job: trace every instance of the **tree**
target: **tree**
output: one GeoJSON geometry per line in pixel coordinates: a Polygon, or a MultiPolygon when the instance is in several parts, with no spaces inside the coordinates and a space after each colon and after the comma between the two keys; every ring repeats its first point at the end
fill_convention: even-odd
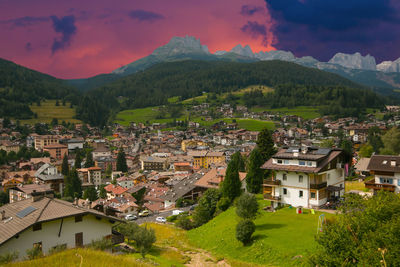
{"type": "Polygon", "coordinates": [[[112,164],[108,164],[108,165],[106,169],[105,173],[107,177],[111,177],[112,171],[112,164]]]}
{"type": "Polygon", "coordinates": [[[274,143],[271,132],[266,128],[264,128],[259,134],[257,138],[257,146],[262,156],[262,158],[264,162],[270,159],[276,152],[276,150],[274,146],[274,143]]]}
{"type": "Polygon", "coordinates": [[[318,249],[316,253],[311,259],[311,265],[318,266],[400,266],[400,258],[398,254],[400,250],[400,221],[400,199],[398,195],[391,192],[379,191],[378,194],[370,198],[364,198],[355,194],[347,194],[344,201],[339,209],[340,213],[332,219],[328,219],[323,226],[323,231],[318,234],[316,238],[318,249]],[[383,265],[383,263],[383,252],[385,261],[383,265]]]}
{"type": "Polygon", "coordinates": [[[56,100],[55,106],[59,106],[59,102],[60,101],[56,100]]]}
{"type": "Polygon", "coordinates": [[[151,228],[147,228],[147,226],[143,227],[138,228],[136,233],[134,233],[134,239],[136,243],[136,246],[144,259],[146,257],[145,256],[150,250],[154,242],[155,243],[156,242],[156,238],[154,230],[151,228]]]}
{"type": "Polygon", "coordinates": [[[249,243],[250,243],[252,234],[253,234],[255,230],[255,226],[254,222],[248,219],[244,219],[246,220],[241,220],[236,227],[236,239],[241,242],[245,245],[249,243]]]}
{"type": "Polygon", "coordinates": [[[245,172],[246,170],[246,165],[243,157],[242,156],[240,152],[238,152],[237,155],[238,159],[237,157],[238,163],[238,168],[239,172],[245,172]]]}
{"type": "Polygon", "coordinates": [[[240,196],[237,201],[236,208],[236,212],[238,216],[244,219],[254,219],[258,213],[259,205],[255,196],[251,194],[247,193],[245,193],[240,196]]]}
{"type": "Polygon", "coordinates": [[[214,189],[212,188],[207,190],[199,200],[198,205],[195,209],[193,215],[193,220],[196,226],[199,226],[207,222],[212,219],[215,213],[217,205],[218,202],[221,197],[221,193],[218,189],[214,189]]]}
{"type": "Polygon", "coordinates": [[[54,127],[58,125],[58,119],[57,118],[53,118],[51,122],[51,126],[54,127]]]}
{"type": "Polygon", "coordinates": [[[103,183],[101,186],[100,184],[99,194],[99,198],[106,199],[107,197],[107,193],[105,189],[104,190],[105,185],[103,183]]]}
{"type": "Polygon", "coordinates": [[[361,146],[359,153],[360,157],[364,158],[368,158],[371,157],[371,156],[374,151],[373,147],[368,143],[369,144],[365,144],[361,146]]]}
{"type": "Polygon", "coordinates": [[[90,150],[87,150],[86,157],[86,159],[84,167],[86,168],[93,167],[95,165],[94,162],[92,154],[90,150]]]}
{"type": "Polygon", "coordinates": [[[136,204],[140,206],[141,207],[142,207],[144,203],[144,199],[146,191],[146,187],[142,186],[144,187],[142,188],[141,189],[134,193],[132,193],[132,195],[136,200],[136,204]]]}
{"type": "Polygon", "coordinates": [[[65,153],[63,157],[62,166],[61,173],[65,176],[67,176],[69,172],[69,170],[68,157],[66,153],[65,153]]]}
{"type": "Polygon", "coordinates": [[[135,240],[135,235],[139,230],[140,226],[137,224],[133,222],[131,222],[127,223],[119,224],[117,227],[117,231],[124,235],[125,238],[129,241],[135,240]]]}
{"type": "Polygon", "coordinates": [[[262,187],[263,180],[264,176],[264,172],[261,168],[264,162],[261,154],[258,148],[257,147],[251,152],[250,156],[247,175],[246,176],[246,187],[248,192],[253,193],[259,193],[262,187]]]}
{"type": "Polygon", "coordinates": [[[98,199],[97,193],[96,189],[92,186],[91,186],[84,190],[83,197],[83,199],[89,199],[90,201],[94,201],[98,199]]]}
{"type": "Polygon", "coordinates": [[[393,127],[388,131],[387,130],[386,134],[382,136],[382,139],[384,146],[385,151],[391,152],[392,151],[394,153],[388,153],[391,154],[400,154],[400,131],[397,127],[393,127]]]}
{"type": "Polygon", "coordinates": [[[125,154],[122,148],[122,146],[119,150],[117,158],[117,171],[126,172],[128,171],[128,167],[127,166],[125,154]]]}
{"type": "Polygon", "coordinates": [[[75,163],[74,165],[75,169],[80,169],[81,167],[81,158],[80,151],[77,147],[75,154],[76,152],[75,159],[75,163]]]}
{"type": "Polygon", "coordinates": [[[220,186],[222,195],[228,198],[232,201],[234,198],[238,197],[241,193],[241,187],[242,185],[239,176],[239,170],[240,152],[236,152],[232,157],[232,158],[228,165],[224,179],[220,186]]]}
{"type": "Polygon", "coordinates": [[[353,145],[351,141],[347,139],[344,139],[340,145],[344,152],[344,158],[345,162],[350,163],[351,163],[353,156],[353,145]]]}
{"type": "Polygon", "coordinates": [[[324,148],[332,148],[335,144],[333,139],[331,138],[326,138],[328,139],[324,139],[321,144],[320,146],[324,148]]]}
{"type": "Polygon", "coordinates": [[[0,190],[0,206],[4,205],[5,204],[9,203],[9,195],[8,193],[3,191],[4,190],[0,190]]]}
{"type": "Polygon", "coordinates": [[[231,203],[230,199],[226,197],[220,197],[222,198],[218,201],[217,206],[217,210],[222,211],[224,211],[228,209],[231,203]]]}
{"type": "Polygon", "coordinates": [[[64,197],[68,197],[75,198],[75,197],[79,198],[82,196],[82,192],[81,181],[75,168],[71,169],[73,170],[70,170],[68,175],[64,180],[65,186],[64,193],[64,197]]]}

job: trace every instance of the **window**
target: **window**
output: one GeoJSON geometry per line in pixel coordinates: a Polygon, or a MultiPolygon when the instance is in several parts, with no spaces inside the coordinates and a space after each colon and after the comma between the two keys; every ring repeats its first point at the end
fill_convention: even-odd
{"type": "Polygon", "coordinates": [[[287,174],[283,174],[283,181],[286,181],[287,179],[287,174]]]}
{"type": "Polygon", "coordinates": [[[303,191],[301,189],[299,192],[299,197],[302,198],[303,196],[303,191]]]}
{"type": "Polygon", "coordinates": [[[389,178],[380,178],[380,183],[383,184],[393,184],[393,179],[389,178]]]}
{"type": "Polygon", "coordinates": [[[303,181],[303,176],[301,175],[299,175],[299,183],[302,183],[303,181]]]}
{"type": "Polygon", "coordinates": [[[41,223],[37,223],[33,225],[33,231],[37,231],[42,229],[42,224],[41,223]]]}
{"type": "Polygon", "coordinates": [[[305,161],[299,161],[299,165],[301,166],[305,166],[305,161]]]}
{"type": "Polygon", "coordinates": [[[285,188],[283,188],[283,194],[286,195],[287,195],[287,189],[285,188]]]}
{"type": "Polygon", "coordinates": [[[284,160],[284,164],[287,165],[289,165],[289,160],[284,160]]]}
{"type": "Polygon", "coordinates": [[[278,164],[282,164],[282,160],[278,159],[277,162],[278,164]]]}
{"type": "Polygon", "coordinates": [[[42,242],[36,242],[38,243],[34,243],[33,246],[34,248],[38,248],[41,252],[42,250],[42,242]]]}
{"type": "Polygon", "coordinates": [[[312,166],[312,162],[310,161],[308,162],[307,163],[308,166],[312,166]]]}
{"type": "Polygon", "coordinates": [[[316,197],[316,192],[311,192],[311,199],[315,199],[316,197]]]}
{"type": "Polygon", "coordinates": [[[398,186],[400,186],[400,179],[398,179],[398,186]]]}
{"type": "Polygon", "coordinates": [[[78,215],[76,216],[75,217],[75,223],[80,222],[83,220],[83,216],[82,215],[78,215]]]}

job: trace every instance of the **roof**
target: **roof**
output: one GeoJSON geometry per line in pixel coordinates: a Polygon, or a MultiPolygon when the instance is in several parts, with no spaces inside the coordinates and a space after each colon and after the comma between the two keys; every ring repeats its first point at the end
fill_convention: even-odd
{"type": "Polygon", "coordinates": [[[117,195],[118,193],[118,195],[123,193],[127,191],[128,189],[125,188],[118,185],[108,184],[110,185],[105,186],[104,189],[108,192],[112,192],[112,193],[117,195]]]}
{"type": "Polygon", "coordinates": [[[27,194],[31,194],[33,192],[45,192],[51,190],[51,188],[49,184],[26,184],[24,185],[20,185],[14,188],[11,188],[22,192],[23,192],[27,194]]]}
{"type": "Polygon", "coordinates": [[[370,159],[367,169],[373,171],[396,172],[394,173],[400,172],[400,156],[382,155],[373,155],[370,159]]]}
{"type": "Polygon", "coordinates": [[[195,173],[185,179],[183,179],[176,184],[170,189],[172,190],[169,190],[163,195],[159,197],[163,199],[175,202],[177,199],[182,197],[196,187],[196,182],[201,178],[201,174],[199,173],[195,173]]]}
{"type": "Polygon", "coordinates": [[[63,148],[65,149],[69,148],[65,145],[61,144],[52,144],[44,146],[44,149],[50,149],[63,148]]]}
{"type": "Polygon", "coordinates": [[[109,218],[115,220],[119,220],[119,219],[109,216],[95,210],[81,208],[73,205],[72,203],[58,199],[43,197],[43,198],[34,202],[32,199],[28,199],[4,205],[0,209],[1,211],[5,211],[6,220],[0,223],[0,245],[4,243],[8,240],[36,223],[40,223],[77,215],[92,214],[98,216],[109,218]]]}
{"type": "MultiPolygon", "coordinates": [[[[197,181],[195,185],[200,187],[211,188],[218,188],[222,178],[222,182],[224,180],[226,171],[226,168],[214,168],[209,171],[202,177],[197,181]]],[[[239,172],[239,179],[243,182],[247,174],[248,173],[243,172],[239,172]]]]}
{"type": "Polygon", "coordinates": [[[355,168],[356,170],[361,171],[366,171],[368,170],[368,166],[370,161],[370,158],[362,158],[356,163],[355,168]]]}

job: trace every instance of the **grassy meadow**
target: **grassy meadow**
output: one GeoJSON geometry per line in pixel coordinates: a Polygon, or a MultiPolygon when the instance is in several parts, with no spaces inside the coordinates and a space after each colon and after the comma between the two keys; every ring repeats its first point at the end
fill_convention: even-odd
{"type": "Polygon", "coordinates": [[[21,120],[21,124],[34,124],[40,122],[46,123],[50,123],[53,118],[57,118],[60,123],[64,120],[64,121],[74,123],[80,123],[80,120],[74,119],[75,114],[75,108],[70,108],[70,103],[67,102],[65,106],[62,105],[62,101],[59,101],[59,106],[56,106],[56,100],[48,100],[41,102],[41,105],[39,106],[35,103],[29,107],[35,113],[37,113],[38,117],[27,120],[21,120]]]}
{"type": "Polygon", "coordinates": [[[290,108],[281,108],[269,109],[261,107],[255,107],[251,109],[251,111],[256,112],[261,112],[265,111],[287,115],[296,115],[303,118],[304,119],[312,119],[317,118],[321,116],[318,111],[318,107],[317,107],[298,106],[300,107],[290,108]]]}

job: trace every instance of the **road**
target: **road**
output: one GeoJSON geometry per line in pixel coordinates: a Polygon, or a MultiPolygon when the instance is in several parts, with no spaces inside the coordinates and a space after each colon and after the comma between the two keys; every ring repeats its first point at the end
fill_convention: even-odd
{"type": "MultiPolygon", "coordinates": [[[[162,217],[166,218],[172,215],[172,211],[174,210],[168,210],[170,211],[166,211],[150,215],[151,216],[144,217],[140,217],[136,220],[134,222],[141,224],[147,222],[156,222],[156,218],[158,217],[162,217]]],[[[175,208],[184,211],[189,211],[190,207],[185,207],[181,208],[175,208]]]]}

